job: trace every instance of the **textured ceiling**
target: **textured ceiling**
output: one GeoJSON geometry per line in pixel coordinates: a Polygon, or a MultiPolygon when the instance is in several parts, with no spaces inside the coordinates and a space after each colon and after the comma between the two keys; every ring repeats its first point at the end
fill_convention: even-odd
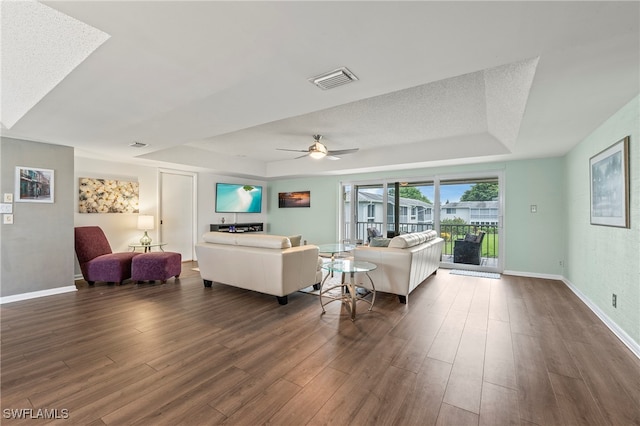
{"type": "Polygon", "coordinates": [[[58,11],[35,1],[3,1],[0,5],[2,20],[2,82],[0,121],[5,128],[10,128],[76,67],[110,37],[106,34],[58,11]]]}
{"type": "MultiPolygon", "coordinates": [[[[637,94],[640,86],[640,2],[367,2],[214,2],[53,1],[43,3],[110,36],[9,129],[3,127],[4,136],[75,146],[77,155],[135,163],[265,178],[378,170],[393,170],[430,165],[545,157],[564,154],[637,94]],[[296,155],[276,148],[305,149],[313,142],[312,134],[322,134],[329,149],[361,148],[337,161],[292,160],[296,155]],[[322,92],[306,79],[345,65],[359,77],[357,82],[322,92]],[[128,147],[133,140],[150,144],[147,148],[135,149],[128,147]]],[[[35,43],[24,48],[29,56],[38,55],[35,43]]],[[[11,82],[5,78],[3,61],[2,98],[11,82]]],[[[3,40],[10,26],[2,15],[3,40]]],[[[38,64],[33,71],[39,75],[49,72],[38,64]]],[[[27,65],[11,62],[21,73],[27,65]]]]}

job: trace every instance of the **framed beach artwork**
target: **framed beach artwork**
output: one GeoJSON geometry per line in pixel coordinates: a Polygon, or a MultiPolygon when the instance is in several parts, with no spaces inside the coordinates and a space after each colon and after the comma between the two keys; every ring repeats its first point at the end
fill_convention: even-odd
{"type": "Polygon", "coordinates": [[[296,192],[282,192],[278,194],[278,208],[310,207],[310,191],[298,191],[296,192]]]}
{"type": "Polygon", "coordinates": [[[14,197],[16,202],[47,203],[54,203],[54,171],[50,169],[45,169],[22,166],[17,166],[15,170],[15,192],[14,197]]]}
{"type": "Polygon", "coordinates": [[[626,228],[630,228],[629,216],[629,137],[627,136],[596,155],[590,158],[590,181],[591,211],[590,217],[591,224],[626,228]]]}

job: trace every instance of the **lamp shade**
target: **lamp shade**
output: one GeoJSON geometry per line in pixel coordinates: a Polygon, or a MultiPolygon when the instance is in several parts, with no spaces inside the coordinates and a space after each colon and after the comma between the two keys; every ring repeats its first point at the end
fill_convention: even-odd
{"type": "Polygon", "coordinates": [[[137,228],[141,230],[150,230],[154,229],[154,217],[151,215],[139,215],[138,217],[138,221],[137,228]]]}

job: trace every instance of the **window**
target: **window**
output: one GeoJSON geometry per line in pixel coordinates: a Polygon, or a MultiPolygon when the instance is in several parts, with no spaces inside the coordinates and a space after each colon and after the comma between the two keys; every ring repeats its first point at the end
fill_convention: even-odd
{"type": "Polygon", "coordinates": [[[370,203],[367,207],[367,215],[368,219],[372,220],[375,219],[375,205],[371,204],[370,203]]]}
{"type": "Polygon", "coordinates": [[[408,207],[406,206],[400,206],[400,221],[403,222],[407,222],[408,212],[408,207]]]}
{"type": "MultiPolygon", "coordinates": [[[[355,186],[353,192],[357,195],[352,202],[358,203],[358,209],[351,212],[345,212],[345,219],[341,221],[344,225],[344,235],[354,238],[366,238],[366,229],[373,226],[392,236],[399,234],[419,232],[433,229],[446,237],[442,253],[442,264],[466,263],[455,258],[455,241],[467,233],[480,229],[486,232],[481,264],[474,263],[469,268],[477,268],[481,270],[502,270],[502,252],[500,248],[504,233],[500,225],[502,203],[500,182],[502,172],[488,172],[477,175],[461,175],[435,176],[432,181],[427,178],[411,181],[397,180],[369,181],[355,186]]],[[[344,182],[343,187],[347,188],[349,184],[344,182]]]]}

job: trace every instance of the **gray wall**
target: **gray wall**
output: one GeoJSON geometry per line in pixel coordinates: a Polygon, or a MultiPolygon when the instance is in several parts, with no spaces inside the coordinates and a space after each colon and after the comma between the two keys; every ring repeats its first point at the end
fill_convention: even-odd
{"type": "Polygon", "coordinates": [[[0,224],[0,296],[4,297],[14,295],[63,287],[74,286],[73,204],[76,197],[73,191],[74,163],[74,150],[69,147],[5,138],[0,138],[0,193],[14,193],[15,177],[15,166],[24,166],[54,170],[54,203],[23,203],[14,201],[13,206],[14,224],[8,225],[0,224]]]}

